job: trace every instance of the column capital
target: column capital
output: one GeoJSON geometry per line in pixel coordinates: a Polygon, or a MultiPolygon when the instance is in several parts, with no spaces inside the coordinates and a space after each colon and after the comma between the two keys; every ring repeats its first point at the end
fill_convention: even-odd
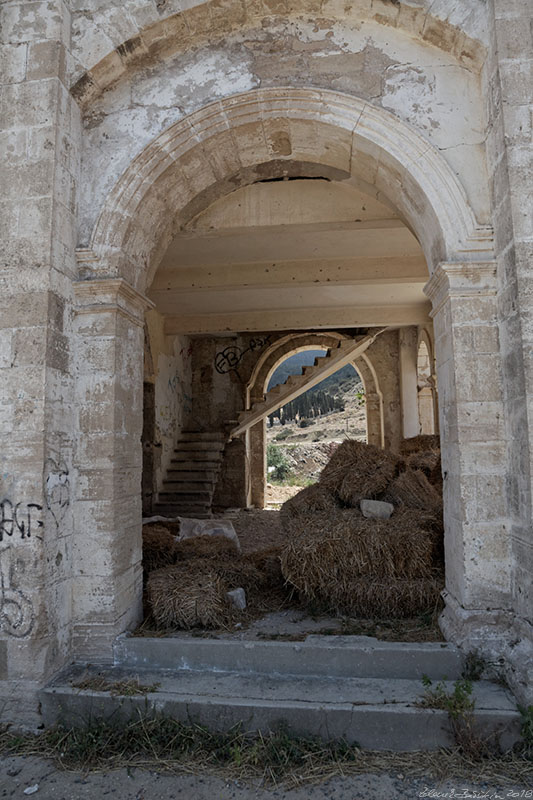
{"type": "Polygon", "coordinates": [[[77,314],[86,314],[103,313],[111,311],[121,314],[137,325],[144,325],[144,312],[154,307],[154,303],[122,278],[101,278],[92,280],[78,281],[73,283],[74,294],[76,301],[76,306],[75,310],[77,314]]]}
{"type": "Polygon", "coordinates": [[[433,304],[432,317],[437,313],[448,298],[457,297],[474,297],[495,295],[497,291],[497,264],[494,260],[485,262],[444,262],[439,265],[424,288],[424,292],[433,304]]]}

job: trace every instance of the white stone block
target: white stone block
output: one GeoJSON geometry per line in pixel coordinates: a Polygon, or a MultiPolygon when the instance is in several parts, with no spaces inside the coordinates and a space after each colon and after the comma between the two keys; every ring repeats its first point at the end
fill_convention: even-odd
{"type": "Polygon", "coordinates": [[[245,592],[243,588],[240,587],[227,592],[227,596],[233,606],[239,610],[245,610],[247,605],[245,592]]]}
{"type": "Polygon", "coordinates": [[[389,519],[394,511],[394,507],[391,503],[367,499],[360,500],[360,507],[364,517],[374,519],[389,519]]]}

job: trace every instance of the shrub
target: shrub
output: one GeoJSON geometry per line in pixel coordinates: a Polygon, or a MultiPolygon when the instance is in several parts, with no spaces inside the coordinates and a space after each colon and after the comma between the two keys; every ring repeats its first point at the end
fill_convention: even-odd
{"type": "Polygon", "coordinates": [[[267,448],[267,468],[273,467],[273,469],[269,472],[274,480],[282,481],[289,475],[290,469],[290,465],[284,452],[277,446],[273,444],[269,444],[267,448]]]}

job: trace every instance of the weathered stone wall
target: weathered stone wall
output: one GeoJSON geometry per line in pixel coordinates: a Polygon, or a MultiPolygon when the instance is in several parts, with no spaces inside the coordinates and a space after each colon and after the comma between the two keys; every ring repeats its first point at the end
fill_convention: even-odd
{"type": "Polygon", "coordinates": [[[0,145],[2,197],[0,275],[0,415],[2,430],[0,481],[0,567],[2,574],[0,645],[0,699],[5,717],[29,724],[37,724],[35,688],[63,664],[71,643],[71,579],[74,542],[72,514],[76,480],[73,468],[74,430],[80,422],[73,403],[72,279],[76,277],[75,256],[79,170],[80,113],[68,90],[70,79],[67,58],[71,29],[70,9],[62,0],[43,3],[4,2],[0,9],[0,145]]]}
{"type": "Polygon", "coordinates": [[[188,336],[165,335],[164,328],[164,318],[154,309],[146,314],[147,342],[144,348],[149,348],[149,359],[145,358],[145,379],[154,383],[154,409],[153,432],[151,443],[146,442],[144,446],[150,446],[152,450],[153,474],[152,478],[153,494],[160,490],[180,433],[187,427],[192,409],[191,369],[192,346],[188,336]]]}
{"type": "MultiPolygon", "coordinates": [[[[286,3],[200,3],[183,10],[180,2],[89,0],[85,2],[9,0],[1,4],[0,149],[2,156],[2,264],[0,302],[1,535],[0,694],[5,716],[30,725],[38,722],[36,689],[70,658],[110,658],[113,637],[138,621],[141,610],[140,548],[144,314],[150,304],[143,295],[174,228],[220,194],[265,174],[264,163],[316,164],[334,180],[351,174],[382,192],[414,228],[434,276],[428,290],[433,306],[445,477],[447,586],[446,631],[459,642],[491,645],[493,653],[508,658],[510,679],[524,699],[531,690],[531,464],[533,395],[531,355],[531,72],[530,3],[526,0],[371,0],[286,3]],[[243,99],[234,93],[258,89],[243,99]]],[[[215,403],[191,410],[197,424],[214,428],[244,402],[243,386],[234,370],[221,373],[214,368],[215,346],[198,340],[191,396],[213,395],[215,403]]],[[[175,349],[161,368],[167,380],[180,355],[175,349]]],[[[383,357],[397,364],[397,346],[390,336],[383,357]]],[[[251,339],[220,340],[220,352],[231,343],[246,351],[251,339]]],[[[401,409],[385,409],[394,428],[401,409]]]]}
{"type": "MultiPolygon", "coordinates": [[[[256,8],[243,19],[243,7],[239,2],[224,5],[225,25],[213,26],[211,4],[206,3],[169,20],[168,47],[163,58],[152,61],[132,56],[123,70],[124,60],[117,55],[108,66],[116,80],[106,92],[92,97],[86,108],[80,224],[80,242],[86,245],[105,196],[134,157],[159,133],[192,112],[223,97],[259,87],[300,86],[333,89],[352,94],[388,110],[415,127],[441,152],[465,187],[480,223],[488,221],[489,210],[484,157],[485,115],[479,88],[479,60],[484,49],[480,44],[470,49],[457,30],[441,31],[436,21],[433,31],[421,9],[411,9],[411,13],[378,0],[370,11],[370,2],[344,13],[331,2],[318,13],[316,7],[296,3],[282,14],[261,13],[256,8]],[[101,166],[97,171],[91,168],[97,159],[101,166]],[[412,35],[425,29],[425,36],[412,35]]],[[[103,32],[112,28],[117,9],[101,8],[93,16],[101,22],[101,31],[97,35],[105,42],[103,32]]],[[[477,16],[479,28],[475,36],[485,37],[480,1],[470,3],[469,17],[477,16]]],[[[85,27],[92,24],[86,13],[83,17],[84,35],[90,37],[85,27]]],[[[286,155],[281,138],[276,146],[280,155],[286,155]]],[[[460,16],[459,3],[454,3],[453,15],[460,16]]],[[[97,58],[103,51],[93,51],[91,58],[97,58]]],[[[97,79],[104,83],[108,76],[97,79]]]]}

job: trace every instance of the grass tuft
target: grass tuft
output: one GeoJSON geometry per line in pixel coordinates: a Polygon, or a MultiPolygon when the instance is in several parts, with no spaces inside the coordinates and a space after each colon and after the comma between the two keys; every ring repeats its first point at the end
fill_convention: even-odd
{"type": "Polygon", "coordinates": [[[402,773],[413,777],[440,780],[453,778],[489,782],[495,785],[529,785],[533,769],[532,763],[522,748],[499,756],[492,754],[475,760],[458,747],[434,752],[405,753],[368,751],[342,741],[324,742],[318,739],[294,736],[284,725],[267,734],[253,735],[244,733],[239,725],[224,733],[210,731],[201,725],[184,724],[163,716],[149,717],[140,715],[122,724],[93,720],[85,728],[68,729],[58,726],[38,734],[15,735],[5,728],[0,734],[0,752],[4,755],[40,756],[52,759],[59,768],[86,772],[135,767],[174,773],[218,775],[227,779],[278,785],[282,783],[288,788],[324,780],[330,777],[369,773],[402,773]]]}

